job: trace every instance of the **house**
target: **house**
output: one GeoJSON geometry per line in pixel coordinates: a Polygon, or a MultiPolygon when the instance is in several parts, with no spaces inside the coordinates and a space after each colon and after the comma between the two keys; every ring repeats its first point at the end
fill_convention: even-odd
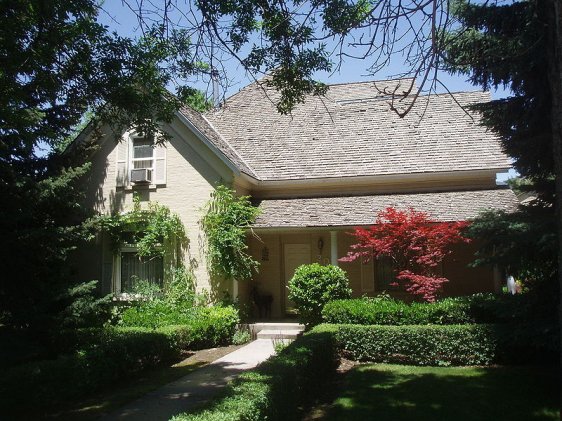
{"type": "MultiPolygon", "coordinates": [[[[190,238],[189,250],[184,257],[194,270],[198,288],[219,292],[224,289],[248,301],[250,288],[256,286],[261,293],[273,296],[273,316],[283,316],[290,308],[286,285],[298,265],[314,262],[338,264],[347,271],[355,296],[370,295],[385,291],[401,297],[402,292],[391,285],[390,269],[385,262],[338,263],[338,258],[346,254],[353,239],[347,233],[355,226],[372,224],[378,211],[390,206],[410,207],[427,212],[438,221],[458,221],[475,217],[483,209],[515,209],[517,200],[511,189],[496,185],[496,174],[507,171],[510,163],[495,135],[479,125],[480,117],[462,106],[490,100],[488,93],[472,92],[420,97],[412,111],[403,119],[390,110],[386,92],[401,88],[408,79],[331,85],[325,97],[311,97],[289,115],[279,115],[274,105],[277,94],[260,82],[253,83],[231,97],[218,109],[201,114],[189,108],[180,110],[173,122],[161,128],[172,136],[166,144],[152,148],[148,142],[132,133],[124,133],[119,140],[106,135],[92,160],[93,166],[88,185],[89,205],[101,213],[130,210],[134,191],[144,201],[156,201],[167,206],[181,217],[190,238]],[[210,278],[207,271],[200,225],[201,211],[217,183],[231,185],[239,194],[250,195],[262,211],[248,237],[250,252],[261,265],[253,280],[226,284],[210,278]],[[135,183],[131,177],[136,177],[142,167],[152,170],[151,183],[135,183]]],[[[133,275],[160,277],[166,264],[162,259],[141,264],[135,257],[134,244],[114,251],[106,238],[101,238],[89,249],[81,250],[81,278],[101,280],[103,292],[126,292],[127,278],[133,275]]],[[[445,295],[461,295],[484,291],[498,291],[500,287],[499,273],[490,269],[466,267],[472,261],[476,245],[460,245],[443,264],[441,272],[452,281],[445,285],[445,295]]]]}

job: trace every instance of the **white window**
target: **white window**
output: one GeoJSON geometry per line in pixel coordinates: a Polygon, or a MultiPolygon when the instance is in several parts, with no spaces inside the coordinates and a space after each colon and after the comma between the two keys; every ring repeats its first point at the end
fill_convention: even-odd
{"type": "Polygon", "coordinates": [[[150,170],[151,176],[151,184],[161,187],[166,186],[166,160],[167,142],[160,144],[154,145],[152,141],[140,136],[133,135],[127,136],[118,143],[117,148],[116,165],[116,184],[120,187],[131,187],[130,176],[132,170],[145,169],[150,170]]]}
{"type": "Polygon", "coordinates": [[[163,258],[159,256],[148,258],[143,258],[139,256],[134,246],[123,246],[116,258],[116,282],[115,289],[117,293],[131,293],[135,291],[135,285],[140,282],[147,282],[162,287],[163,285],[164,271],[163,258]]]}
{"type": "Polygon", "coordinates": [[[154,170],[154,151],[153,142],[144,138],[132,138],[132,162],[131,169],[147,169],[154,170]]]}

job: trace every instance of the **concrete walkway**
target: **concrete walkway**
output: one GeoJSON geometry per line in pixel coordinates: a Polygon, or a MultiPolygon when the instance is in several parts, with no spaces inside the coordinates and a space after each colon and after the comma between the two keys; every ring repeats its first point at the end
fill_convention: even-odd
{"type": "Polygon", "coordinates": [[[272,339],[259,339],[195,371],[180,379],[151,392],[121,409],[100,419],[106,421],[125,420],[156,421],[160,420],[164,421],[179,413],[193,409],[211,398],[239,374],[243,371],[253,368],[275,353],[272,339]]]}

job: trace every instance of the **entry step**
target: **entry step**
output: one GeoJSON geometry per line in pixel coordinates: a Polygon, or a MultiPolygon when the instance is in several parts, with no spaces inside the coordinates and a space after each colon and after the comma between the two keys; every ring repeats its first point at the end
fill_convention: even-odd
{"type": "Polygon", "coordinates": [[[282,329],[261,329],[257,334],[257,339],[288,339],[293,340],[302,334],[302,330],[292,329],[288,330],[286,329],[280,330],[282,329]]]}

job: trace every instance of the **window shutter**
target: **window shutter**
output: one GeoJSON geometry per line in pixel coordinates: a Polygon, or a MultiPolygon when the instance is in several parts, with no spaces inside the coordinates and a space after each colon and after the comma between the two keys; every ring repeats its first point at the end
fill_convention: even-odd
{"type": "Polygon", "coordinates": [[[159,185],[166,184],[166,147],[164,144],[157,144],[154,149],[154,184],[159,185]]]}
{"type": "Polygon", "coordinates": [[[128,185],[129,176],[128,174],[129,152],[129,140],[127,136],[125,139],[120,140],[117,146],[117,157],[116,186],[123,187],[128,185]]]}

